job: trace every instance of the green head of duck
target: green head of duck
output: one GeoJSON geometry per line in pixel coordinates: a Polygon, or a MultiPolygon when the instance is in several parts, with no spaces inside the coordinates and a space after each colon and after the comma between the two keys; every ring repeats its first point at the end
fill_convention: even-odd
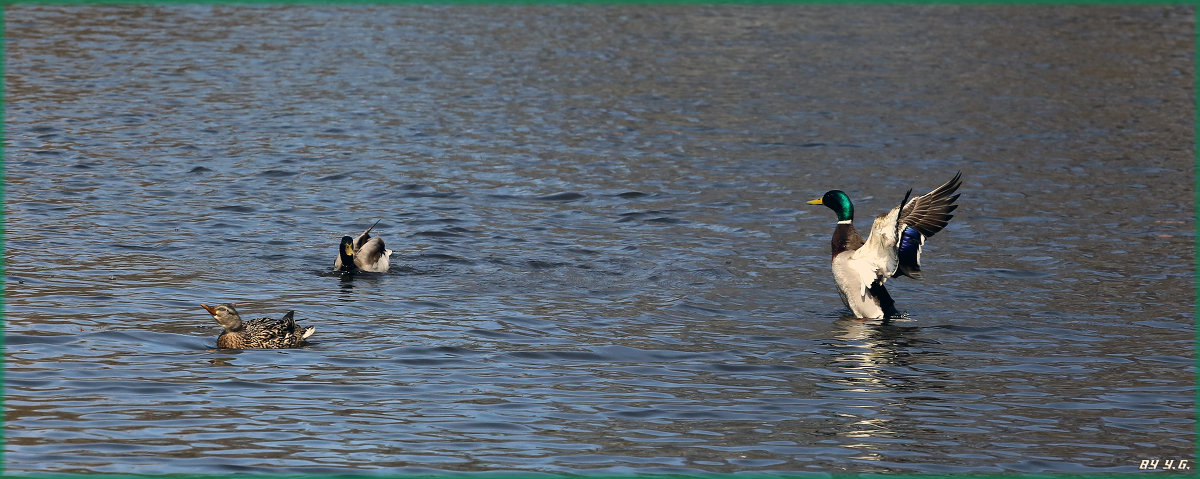
{"type": "Polygon", "coordinates": [[[348,269],[354,267],[354,261],[353,259],[356,252],[354,246],[354,239],[350,236],[343,236],[340,242],[339,251],[340,262],[339,263],[343,269],[348,269]]]}
{"type": "Polygon", "coordinates": [[[820,198],[806,202],[807,204],[814,205],[825,205],[837,214],[838,221],[849,221],[853,220],[854,213],[853,206],[848,196],[842,190],[832,190],[827,192],[820,198]]]}

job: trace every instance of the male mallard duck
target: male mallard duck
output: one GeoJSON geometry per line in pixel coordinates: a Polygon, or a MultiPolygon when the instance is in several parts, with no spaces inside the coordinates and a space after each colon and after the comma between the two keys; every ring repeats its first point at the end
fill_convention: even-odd
{"type": "Polygon", "coordinates": [[[844,304],[860,319],[879,319],[896,315],[894,302],[882,284],[889,278],[903,275],[920,280],[920,254],[925,238],[932,236],[946,226],[957,206],[954,202],[960,196],[954,193],[961,184],[961,171],[954,178],[925,195],[911,198],[911,188],[898,206],[877,217],[865,242],[853,226],[853,206],[848,196],[840,190],[827,191],[821,198],[806,202],[813,205],[824,205],[836,212],[838,221],[832,237],[832,272],[844,304]]]}
{"type": "Polygon", "coordinates": [[[225,330],[217,339],[218,348],[243,349],[265,349],[301,347],[306,344],[305,339],[315,333],[315,327],[301,328],[293,319],[294,311],[288,311],[281,319],[261,318],[243,322],[232,304],[222,304],[212,307],[201,304],[225,330]]]}
{"type": "Polygon", "coordinates": [[[356,269],[362,271],[383,273],[388,271],[390,264],[389,260],[392,250],[386,249],[383,240],[378,237],[370,237],[369,232],[379,223],[379,219],[374,224],[357,237],[344,236],[341,240],[337,257],[334,267],[335,271],[352,271],[356,269]]]}

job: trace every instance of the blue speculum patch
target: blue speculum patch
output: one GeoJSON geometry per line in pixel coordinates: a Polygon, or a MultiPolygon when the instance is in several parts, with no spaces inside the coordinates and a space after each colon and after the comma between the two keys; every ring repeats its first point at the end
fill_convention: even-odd
{"type": "Polygon", "coordinates": [[[921,243],[921,235],[917,230],[911,227],[906,227],[901,236],[899,246],[899,256],[901,264],[917,265],[917,256],[921,243]]]}

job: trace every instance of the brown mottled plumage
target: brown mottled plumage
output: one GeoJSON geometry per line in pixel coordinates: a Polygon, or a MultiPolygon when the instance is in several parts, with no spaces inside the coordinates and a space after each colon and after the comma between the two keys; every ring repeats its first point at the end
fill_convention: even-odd
{"type": "Polygon", "coordinates": [[[241,349],[259,349],[292,348],[304,346],[306,343],[305,339],[315,332],[315,327],[301,328],[294,320],[294,311],[288,311],[281,319],[261,318],[243,322],[232,304],[222,304],[212,307],[201,304],[225,330],[217,339],[218,348],[241,349]]]}

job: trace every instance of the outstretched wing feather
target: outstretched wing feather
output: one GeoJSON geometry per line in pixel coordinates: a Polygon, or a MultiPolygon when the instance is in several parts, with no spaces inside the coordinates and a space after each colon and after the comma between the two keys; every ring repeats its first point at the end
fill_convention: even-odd
{"type": "Polygon", "coordinates": [[[379,219],[362,233],[354,239],[354,248],[357,250],[363,247],[364,244],[368,242],[372,238],[368,233],[382,220],[379,219]]]}
{"type": "Polygon", "coordinates": [[[961,171],[950,180],[927,194],[910,199],[911,190],[905,195],[906,201],[876,219],[864,245],[853,254],[851,261],[858,263],[856,271],[874,271],[874,282],[881,284],[894,275],[919,272],[920,247],[924,242],[924,238],[932,236],[944,228],[952,217],[950,213],[957,208],[955,201],[960,195],[954,193],[961,184],[961,171]],[[921,237],[908,239],[916,244],[916,251],[908,251],[901,257],[900,246],[908,228],[915,230],[921,237]],[[907,264],[901,265],[902,259],[907,264]]]}
{"type": "Polygon", "coordinates": [[[927,194],[913,198],[907,202],[901,210],[897,227],[912,227],[925,237],[930,237],[943,229],[953,217],[952,213],[957,207],[955,203],[960,194],[953,194],[961,185],[961,172],[958,172],[954,178],[927,194]]]}

